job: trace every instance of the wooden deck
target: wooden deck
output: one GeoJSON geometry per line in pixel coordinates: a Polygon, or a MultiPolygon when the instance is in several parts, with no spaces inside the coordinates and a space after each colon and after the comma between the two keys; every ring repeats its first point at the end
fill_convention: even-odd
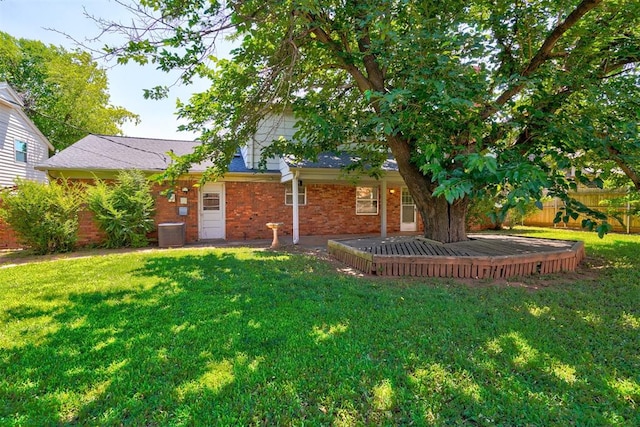
{"type": "Polygon", "coordinates": [[[518,236],[481,234],[483,235],[469,235],[470,241],[447,244],[432,241],[416,236],[400,236],[385,238],[366,238],[347,240],[329,240],[328,245],[328,252],[341,261],[365,273],[386,276],[450,277],[459,278],[505,278],[538,274],[549,274],[564,271],[574,271],[585,255],[583,242],[523,237],[518,236]]]}

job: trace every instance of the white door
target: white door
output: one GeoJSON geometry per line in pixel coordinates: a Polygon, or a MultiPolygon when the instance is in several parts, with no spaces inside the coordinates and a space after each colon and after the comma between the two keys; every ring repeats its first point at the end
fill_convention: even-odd
{"type": "Polygon", "coordinates": [[[224,191],[224,183],[206,183],[200,190],[200,239],[221,239],[225,238],[225,221],[224,214],[225,210],[224,191]]]}
{"type": "Polygon", "coordinates": [[[401,224],[400,231],[417,231],[416,214],[416,208],[412,197],[407,188],[402,188],[401,199],[401,224]]]}

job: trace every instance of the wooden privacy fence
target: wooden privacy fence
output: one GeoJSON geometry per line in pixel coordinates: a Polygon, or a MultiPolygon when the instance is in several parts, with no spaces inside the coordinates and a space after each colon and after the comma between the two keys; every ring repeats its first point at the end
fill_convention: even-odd
{"type": "MultiPolygon", "coordinates": [[[[602,204],[603,202],[614,199],[624,197],[625,193],[621,192],[591,190],[589,191],[584,190],[570,194],[571,197],[592,209],[616,216],[623,220],[623,224],[614,218],[610,218],[609,222],[617,232],[635,233],[640,232],[640,218],[630,214],[631,207],[629,205],[614,208],[602,204]]],[[[543,203],[543,208],[528,216],[523,222],[524,225],[549,227],[557,226],[555,227],[581,228],[581,222],[583,218],[580,217],[576,220],[570,219],[567,225],[563,222],[556,224],[552,223],[556,215],[563,203],[558,199],[553,199],[543,203]]]]}
{"type": "Polygon", "coordinates": [[[384,241],[378,244],[363,240],[341,241],[329,240],[328,245],[328,252],[340,261],[365,273],[386,276],[448,277],[453,278],[496,279],[537,274],[549,274],[564,271],[574,271],[585,256],[584,242],[550,240],[509,236],[483,236],[475,238],[471,241],[445,245],[416,238],[403,238],[384,241]]]}

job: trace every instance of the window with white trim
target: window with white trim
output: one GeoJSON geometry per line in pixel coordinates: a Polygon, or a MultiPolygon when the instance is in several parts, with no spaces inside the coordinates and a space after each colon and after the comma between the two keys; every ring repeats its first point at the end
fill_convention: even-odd
{"type": "MultiPolygon", "coordinates": [[[[298,189],[298,205],[306,205],[307,202],[306,187],[299,184],[298,189]]],[[[293,190],[292,185],[285,188],[285,205],[289,206],[293,206],[293,190]]]]}
{"type": "Polygon", "coordinates": [[[27,163],[27,143],[23,141],[17,140],[14,141],[15,161],[18,162],[27,163]]]}
{"type": "Polygon", "coordinates": [[[379,203],[378,202],[378,187],[356,187],[356,215],[377,215],[379,203]]]}

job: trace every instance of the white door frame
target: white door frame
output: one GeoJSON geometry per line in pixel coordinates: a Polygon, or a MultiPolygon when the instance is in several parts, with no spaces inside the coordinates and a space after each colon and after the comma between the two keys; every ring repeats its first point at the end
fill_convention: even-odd
{"type": "Polygon", "coordinates": [[[198,202],[198,213],[199,235],[199,239],[226,239],[226,217],[225,213],[226,199],[226,195],[224,182],[209,182],[199,187],[198,202]],[[203,197],[207,186],[215,186],[215,189],[220,190],[220,210],[222,230],[221,234],[218,236],[210,237],[204,235],[204,218],[205,212],[203,204],[203,197]]]}
{"type": "Polygon", "coordinates": [[[403,195],[408,192],[407,187],[402,187],[400,197],[400,231],[417,231],[417,211],[415,203],[411,204],[407,204],[403,203],[403,195]],[[404,209],[413,209],[413,222],[403,222],[404,216],[404,209]]]}

